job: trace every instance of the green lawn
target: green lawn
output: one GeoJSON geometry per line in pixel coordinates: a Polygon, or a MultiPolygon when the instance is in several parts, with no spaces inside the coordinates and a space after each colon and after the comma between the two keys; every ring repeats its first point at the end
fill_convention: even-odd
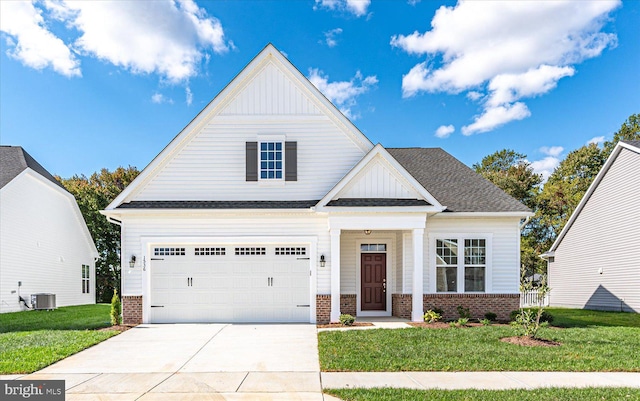
{"type": "Polygon", "coordinates": [[[100,304],[66,307],[59,308],[53,311],[29,311],[4,314],[0,315],[0,374],[29,373],[43,368],[117,334],[117,331],[97,331],[92,329],[110,326],[109,315],[110,305],[100,304]]]}
{"type": "Polygon", "coordinates": [[[319,351],[321,368],[325,371],[640,371],[640,327],[634,326],[636,316],[621,316],[617,313],[599,312],[591,320],[581,311],[553,309],[552,313],[556,319],[554,323],[572,327],[560,329],[556,328],[541,329],[541,337],[562,343],[560,347],[527,347],[501,342],[500,338],[514,336],[514,330],[507,326],[496,326],[448,329],[415,328],[399,330],[374,330],[328,331],[319,333],[319,351]],[[614,321],[627,323],[621,326],[604,326],[603,322],[609,324],[614,321]],[[574,324],[570,324],[571,318],[579,320],[574,324]],[[607,314],[612,316],[609,320],[607,314]]]}
{"type": "Polygon", "coordinates": [[[426,400],[441,401],[459,400],[470,401],[585,401],[620,400],[640,400],[640,389],[622,388],[584,388],[580,389],[566,388],[551,388],[527,390],[417,390],[406,389],[376,388],[374,389],[339,389],[323,390],[327,393],[348,401],[422,401],[426,400]]]}
{"type": "Polygon", "coordinates": [[[545,308],[548,312],[552,314],[554,318],[552,325],[559,327],[578,327],[601,326],[606,326],[611,327],[615,326],[626,327],[640,327],[640,313],[614,312],[609,312],[588,310],[561,308],[545,308]]]}

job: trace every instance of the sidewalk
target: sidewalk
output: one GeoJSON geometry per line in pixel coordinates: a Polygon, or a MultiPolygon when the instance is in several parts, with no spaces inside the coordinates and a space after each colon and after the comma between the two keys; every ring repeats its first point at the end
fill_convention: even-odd
{"type": "Polygon", "coordinates": [[[640,373],[630,372],[321,372],[321,378],[322,388],[364,388],[385,387],[419,389],[482,389],[493,390],[516,389],[527,389],[547,387],[629,387],[640,388],[640,373]]]}

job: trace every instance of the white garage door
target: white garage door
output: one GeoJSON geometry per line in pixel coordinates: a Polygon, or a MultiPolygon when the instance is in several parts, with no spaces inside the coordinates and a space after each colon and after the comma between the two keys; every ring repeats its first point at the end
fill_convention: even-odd
{"type": "Polygon", "coordinates": [[[308,247],[304,245],[189,245],[153,246],[150,266],[151,288],[150,300],[151,304],[150,322],[155,323],[194,322],[309,322],[310,315],[309,262],[308,247]]]}

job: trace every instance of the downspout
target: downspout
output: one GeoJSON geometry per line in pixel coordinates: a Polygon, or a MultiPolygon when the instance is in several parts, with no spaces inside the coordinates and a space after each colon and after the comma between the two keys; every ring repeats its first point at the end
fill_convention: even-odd
{"type": "Polygon", "coordinates": [[[107,217],[107,221],[111,223],[116,224],[120,226],[122,226],[122,222],[120,220],[114,219],[114,218],[110,216],[105,216],[107,217]]]}
{"type": "Polygon", "coordinates": [[[527,216],[524,221],[525,222],[521,223],[519,227],[520,231],[521,232],[531,219],[531,216],[527,216]]]}

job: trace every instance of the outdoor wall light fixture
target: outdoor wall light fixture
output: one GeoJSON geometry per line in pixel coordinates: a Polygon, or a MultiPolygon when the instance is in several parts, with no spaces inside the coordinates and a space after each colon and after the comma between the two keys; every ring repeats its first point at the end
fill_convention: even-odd
{"type": "Polygon", "coordinates": [[[320,265],[321,267],[325,267],[326,263],[325,257],[326,256],[322,255],[320,257],[320,265]]]}
{"type": "Polygon", "coordinates": [[[131,255],[131,257],[129,263],[130,268],[134,268],[135,266],[136,261],[136,257],[135,255],[131,255]]]}
{"type": "Polygon", "coordinates": [[[364,234],[366,235],[370,235],[371,234],[371,230],[364,230],[364,234]]]}

